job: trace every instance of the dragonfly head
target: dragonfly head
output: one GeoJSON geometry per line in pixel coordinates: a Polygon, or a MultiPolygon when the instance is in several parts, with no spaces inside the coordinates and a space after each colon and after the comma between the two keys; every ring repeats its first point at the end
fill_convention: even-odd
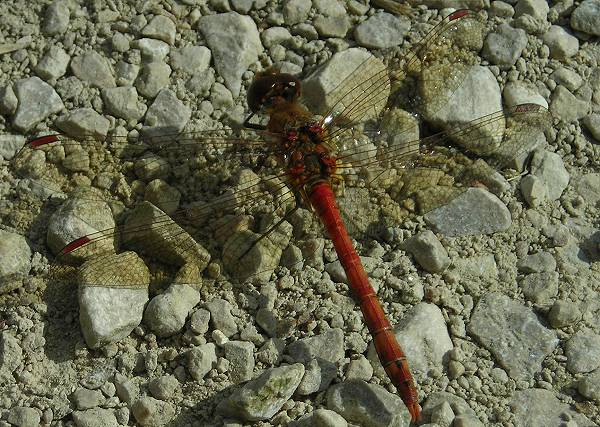
{"type": "Polygon", "coordinates": [[[290,74],[280,73],[272,68],[257,74],[254,79],[247,92],[247,98],[248,104],[252,112],[256,113],[262,110],[268,110],[282,103],[291,103],[296,101],[300,94],[300,80],[290,74]]]}

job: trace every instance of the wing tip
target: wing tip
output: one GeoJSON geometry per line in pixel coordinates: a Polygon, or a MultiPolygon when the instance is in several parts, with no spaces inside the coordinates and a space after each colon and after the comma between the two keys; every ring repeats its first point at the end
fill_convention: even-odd
{"type": "Polygon", "coordinates": [[[448,17],[449,21],[453,21],[464,17],[473,13],[471,10],[467,9],[461,9],[451,13],[448,17]]]}
{"type": "Polygon", "coordinates": [[[90,242],[92,240],[87,236],[83,236],[71,242],[64,247],[60,252],[60,256],[68,255],[78,248],[90,242]]]}
{"type": "Polygon", "coordinates": [[[28,146],[31,148],[37,148],[51,143],[60,141],[58,137],[59,136],[52,134],[54,135],[47,135],[40,137],[34,139],[28,142],[28,146]]]}

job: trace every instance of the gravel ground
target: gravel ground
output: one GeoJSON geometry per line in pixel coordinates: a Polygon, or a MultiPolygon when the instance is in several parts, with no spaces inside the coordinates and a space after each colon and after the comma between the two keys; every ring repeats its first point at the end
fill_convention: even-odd
{"type": "MultiPolygon", "coordinates": [[[[480,184],[423,216],[407,214],[411,204],[376,201],[383,225],[375,234],[365,228],[375,214],[366,188],[349,188],[340,203],[356,233],[358,250],[412,367],[423,408],[422,426],[592,426],[600,424],[600,237],[598,203],[600,199],[600,46],[600,0],[459,2],[450,0],[400,5],[392,0],[289,0],[225,0],[53,2],[4,0],[0,5],[0,261],[0,426],[74,425],[81,426],[145,425],[198,426],[285,425],[308,426],[409,426],[410,416],[381,368],[332,246],[308,211],[301,208],[273,236],[252,249],[252,263],[238,263],[233,255],[257,235],[227,221],[225,236],[202,236],[203,224],[182,228],[155,207],[177,218],[177,208],[233,183],[240,189],[257,178],[252,171],[211,156],[183,168],[174,151],[121,163],[119,151],[98,160],[96,151],[69,144],[22,158],[16,155],[27,139],[57,130],[67,135],[132,136],[238,127],[248,113],[245,92],[255,73],[270,66],[307,78],[305,104],[329,104],[328,89],[373,53],[388,62],[390,52],[403,54],[454,9],[467,6],[475,10],[485,32],[479,44],[462,28],[453,42],[476,47],[477,54],[453,96],[426,118],[429,125],[444,129],[526,102],[547,107],[552,115],[534,114],[548,127],[517,132],[500,174],[488,173],[480,184]],[[54,280],[68,270],[49,266],[49,260],[70,240],[123,223],[136,224],[161,217],[167,232],[150,230],[138,239],[123,237],[128,245],[142,244],[158,252],[151,254],[179,267],[174,280],[153,281],[160,273],[131,251],[85,264],[74,281],[54,280]],[[251,277],[250,283],[230,280],[237,275],[251,277]],[[285,260],[294,268],[272,270],[285,260]],[[134,169],[135,181],[120,179],[134,169]],[[50,178],[58,182],[58,188],[43,184],[50,178]],[[154,204],[134,202],[137,194],[154,204]],[[119,202],[105,201],[111,190],[119,202]]],[[[124,243],[109,237],[101,242],[113,248],[124,243]]],[[[151,139],[159,154],[165,152],[160,139],[151,139]]],[[[255,218],[273,217],[275,211],[262,211],[255,218]]],[[[202,216],[213,227],[222,219],[202,216]]],[[[435,105],[434,98],[422,100],[424,107],[435,105]]],[[[433,87],[433,95],[443,94],[445,87],[433,87]]],[[[418,138],[418,125],[406,133],[418,138]]],[[[275,200],[285,208],[285,193],[275,200]]]]}

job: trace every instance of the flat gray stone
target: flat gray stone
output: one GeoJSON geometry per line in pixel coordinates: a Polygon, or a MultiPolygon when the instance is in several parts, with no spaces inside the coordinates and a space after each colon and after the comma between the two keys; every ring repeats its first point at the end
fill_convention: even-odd
{"type": "Polygon", "coordinates": [[[410,30],[411,24],[410,20],[402,16],[396,16],[385,12],[381,12],[373,15],[356,27],[354,31],[354,36],[358,44],[361,46],[373,49],[383,49],[392,47],[401,44],[406,33],[410,30]]]}
{"type": "Polygon", "coordinates": [[[562,158],[559,154],[543,150],[537,150],[534,154],[531,160],[531,174],[539,178],[544,184],[547,191],[547,195],[550,200],[558,200],[567,186],[570,180],[570,176],[564,165],[562,158]]]}
{"type": "Polygon", "coordinates": [[[55,122],[57,127],[67,134],[75,137],[90,136],[100,139],[104,138],[108,133],[110,125],[110,121],[91,108],[81,108],[79,109],[71,110],[66,114],[58,118],[55,122]]]}
{"type": "Polygon", "coordinates": [[[75,76],[91,85],[91,86],[100,88],[115,87],[116,83],[114,78],[113,71],[107,59],[94,50],[91,50],[81,55],[73,58],[70,64],[72,72],[75,76]]]}
{"type": "Polygon", "coordinates": [[[307,362],[315,358],[319,358],[334,363],[341,359],[344,355],[343,334],[342,330],[337,328],[328,330],[321,334],[311,337],[298,340],[290,344],[286,348],[286,353],[290,355],[296,362],[307,362]]]}
{"type": "Polygon", "coordinates": [[[197,381],[201,381],[208,372],[215,367],[217,363],[216,348],[215,344],[211,343],[209,343],[196,347],[194,347],[186,353],[187,361],[187,368],[193,378],[197,381]]]}
{"type": "Polygon", "coordinates": [[[56,113],[64,109],[64,105],[59,95],[55,92],[54,88],[43,81],[38,77],[32,77],[19,80],[14,84],[14,91],[18,101],[18,105],[13,120],[13,125],[19,130],[26,132],[51,115],[56,113]],[[38,102],[41,98],[45,102],[38,102]]]}
{"type": "Polygon", "coordinates": [[[117,427],[119,426],[113,410],[101,408],[93,408],[83,411],[74,411],[72,414],[73,420],[77,426],[96,426],[117,427]]]}
{"type": "Polygon", "coordinates": [[[146,105],[139,100],[136,88],[131,86],[121,86],[123,87],[107,88],[102,91],[102,96],[107,112],[117,117],[125,119],[127,121],[133,121],[137,122],[145,113],[147,109],[146,105]]]}
{"type": "Polygon", "coordinates": [[[408,427],[410,423],[410,413],[398,395],[389,392],[381,386],[367,383],[360,380],[353,380],[339,383],[329,388],[327,392],[327,408],[341,415],[348,421],[366,427],[408,427]]]}
{"type": "Polygon", "coordinates": [[[144,315],[145,322],[154,333],[159,337],[166,337],[177,333],[184,327],[187,317],[191,310],[200,300],[200,295],[198,291],[190,286],[183,284],[172,284],[166,291],[152,298],[145,310],[144,315]]]}
{"type": "Polygon", "coordinates": [[[482,55],[493,64],[500,66],[502,68],[509,68],[514,65],[527,45],[527,36],[524,30],[514,28],[507,24],[503,24],[494,32],[489,33],[485,40],[482,55]]]}
{"type": "Polygon", "coordinates": [[[26,276],[30,270],[31,254],[31,250],[24,236],[4,230],[0,230],[0,258],[2,261],[0,264],[0,278],[12,275],[21,276],[26,276]]]}
{"type": "Polygon", "coordinates": [[[211,50],[216,69],[225,81],[226,85],[236,98],[239,95],[242,75],[250,65],[258,60],[258,56],[263,50],[258,30],[255,23],[250,17],[240,15],[235,12],[204,16],[198,21],[198,28],[205,38],[211,50]]]}
{"type": "Polygon", "coordinates": [[[585,0],[579,4],[571,14],[570,23],[572,28],[578,31],[597,36],[600,35],[600,0],[585,0]]]}
{"type": "Polygon", "coordinates": [[[227,398],[218,403],[217,409],[219,413],[227,417],[235,417],[247,421],[254,421],[267,420],[277,413],[293,394],[301,380],[305,370],[301,363],[296,363],[266,370],[257,378],[247,383],[240,389],[227,398]]]}
{"type": "MultiPolygon", "coordinates": [[[[444,360],[448,352],[454,347],[448,332],[448,328],[441,311],[437,306],[427,303],[419,303],[408,311],[399,324],[394,327],[394,332],[397,339],[408,359],[410,369],[413,374],[424,375],[432,369],[442,369],[444,360]]],[[[367,356],[378,376],[386,376],[375,351],[374,345],[370,342],[367,356]]]]}
{"type": "Polygon", "coordinates": [[[511,225],[511,215],[507,207],[496,196],[481,188],[470,188],[446,205],[429,212],[423,217],[437,232],[450,237],[467,235],[490,234],[507,230],[511,225]]]}
{"type": "Polygon", "coordinates": [[[36,74],[45,80],[55,80],[62,76],[66,73],[69,62],[71,58],[63,49],[58,46],[51,46],[35,67],[36,74]]]}
{"type": "Polygon", "coordinates": [[[561,26],[557,25],[552,25],[542,37],[544,42],[549,48],[551,57],[563,61],[575,55],[579,49],[579,40],[561,26]]]}
{"type": "Polygon", "coordinates": [[[148,109],[145,116],[144,126],[141,131],[146,136],[173,134],[181,132],[185,127],[191,116],[191,109],[178,99],[175,93],[169,89],[163,89],[158,94],[151,105],[148,109]]]}
{"type": "Polygon", "coordinates": [[[411,253],[415,258],[420,266],[429,272],[442,272],[450,265],[450,259],[447,252],[435,235],[431,231],[427,230],[407,239],[404,243],[405,249],[411,253]]]}
{"type": "Polygon", "coordinates": [[[564,422],[564,417],[566,416],[579,427],[592,427],[597,425],[583,415],[572,409],[569,404],[562,402],[556,395],[554,391],[536,388],[532,389],[515,391],[510,406],[515,418],[515,427],[542,426],[557,426],[564,422]]]}
{"type": "Polygon", "coordinates": [[[109,343],[118,341],[128,336],[141,322],[145,305],[148,300],[148,286],[150,282],[150,275],[145,263],[133,252],[124,252],[117,255],[107,255],[93,258],[82,265],[78,271],[77,282],[79,286],[79,316],[81,331],[89,348],[98,348],[109,343]]]}
{"type": "Polygon", "coordinates": [[[595,370],[600,367],[600,335],[590,331],[583,330],[574,334],[565,344],[565,354],[567,358],[566,366],[569,371],[574,374],[581,373],[587,373],[595,370]]]}
{"type": "Polygon", "coordinates": [[[241,341],[229,341],[223,345],[226,359],[230,362],[229,377],[232,382],[236,384],[250,380],[252,376],[255,364],[254,354],[255,346],[251,342],[241,341]]]}
{"type": "Polygon", "coordinates": [[[578,120],[586,116],[589,112],[589,103],[584,100],[577,97],[565,87],[559,84],[554,91],[551,98],[550,110],[554,115],[559,117],[562,121],[569,122],[578,120]]]}
{"type": "Polygon", "coordinates": [[[543,359],[555,349],[559,341],[555,332],[544,327],[532,310],[498,293],[488,293],[483,296],[475,307],[468,325],[468,333],[493,354],[496,361],[506,370],[510,377],[516,380],[528,381],[533,378],[534,374],[540,371],[543,359]]]}

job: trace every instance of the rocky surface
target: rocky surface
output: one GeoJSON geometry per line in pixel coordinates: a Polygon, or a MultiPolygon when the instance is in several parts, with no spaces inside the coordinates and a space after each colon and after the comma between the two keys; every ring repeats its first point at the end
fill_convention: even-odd
{"type": "Polygon", "coordinates": [[[413,61],[408,74],[394,73],[408,85],[389,84],[384,66],[398,63],[458,2],[419,2],[315,0],[222,0],[143,3],[3,0],[0,9],[0,426],[190,425],[408,426],[409,414],[384,373],[342,267],[315,216],[306,208],[294,211],[294,199],[273,164],[278,156],[256,156],[256,145],[235,139],[234,155],[228,154],[222,135],[232,136],[249,114],[246,92],[255,74],[272,67],[303,78],[304,104],[338,124],[352,124],[354,130],[339,131],[341,158],[354,168],[338,167],[346,184],[340,204],[364,265],[412,368],[423,410],[422,426],[600,425],[600,307],[599,284],[600,120],[600,0],[564,1],[529,0],[473,2],[482,32],[457,31],[422,61],[413,61]],[[525,102],[547,107],[553,115],[542,130],[543,114],[517,114],[525,102]],[[59,132],[62,140],[19,152],[28,139],[59,132]],[[488,120],[504,107],[513,115],[469,131],[473,120],[488,120]],[[422,159],[409,159],[419,137],[425,137],[422,159]],[[388,153],[387,174],[371,167],[388,153]],[[451,151],[436,151],[429,142],[442,140],[451,151]],[[335,88],[356,89],[341,98],[335,88]],[[375,94],[368,104],[360,104],[366,93],[375,94]],[[364,112],[367,123],[354,126],[364,112]],[[356,108],[338,115],[349,104],[356,108]]]}

